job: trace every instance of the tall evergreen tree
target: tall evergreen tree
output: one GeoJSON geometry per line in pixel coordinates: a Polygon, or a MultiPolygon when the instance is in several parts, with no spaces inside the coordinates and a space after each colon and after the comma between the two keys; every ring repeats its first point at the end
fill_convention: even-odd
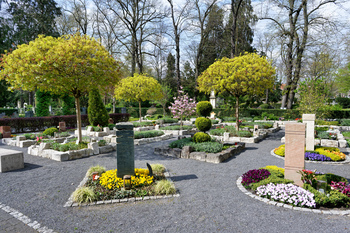
{"type": "Polygon", "coordinates": [[[39,34],[43,34],[47,36],[51,36],[58,37],[59,35],[55,28],[55,18],[61,15],[61,9],[59,8],[54,0],[15,0],[10,2],[9,3],[9,7],[7,11],[11,16],[12,25],[14,32],[12,40],[14,44],[19,45],[17,44],[27,43],[35,39],[39,34]]]}
{"type": "Polygon", "coordinates": [[[36,115],[40,117],[44,116],[48,116],[50,115],[49,108],[51,97],[51,96],[49,92],[44,92],[37,90],[39,91],[36,91],[37,102],[36,107],[36,115]]]}
{"type": "Polygon", "coordinates": [[[170,52],[167,58],[167,66],[166,75],[164,81],[164,86],[169,86],[171,89],[173,94],[177,92],[177,84],[175,66],[175,58],[170,52]]]}
{"type": "Polygon", "coordinates": [[[93,89],[89,94],[89,99],[88,116],[90,124],[94,126],[100,125],[101,126],[107,126],[109,117],[108,113],[102,101],[101,96],[98,90],[99,89],[93,89]]]}

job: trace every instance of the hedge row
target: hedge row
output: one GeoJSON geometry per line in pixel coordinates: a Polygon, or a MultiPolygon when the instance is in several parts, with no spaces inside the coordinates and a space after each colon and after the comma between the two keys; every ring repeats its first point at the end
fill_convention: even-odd
{"type": "MultiPolygon", "coordinates": [[[[47,128],[53,127],[57,127],[60,122],[64,121],[67,128],[76,128],[77,124],[76,115],[67,115],[65,116],[61,116],[39,117],[13,118],[4,118],[0,119],[0,126],[10,126],[12,130],[12,134],[13,133],[36,132],[45,130],[47,128]]],[[[128,121],[130,114],[120,114],[116,113],[114,114],[109,114],[110,118],[112,118],[114,123],[124,121],[128,121]]],[[[82,125],[83,127],[89,125],[88,115],[81,115],[82,125]]]]}

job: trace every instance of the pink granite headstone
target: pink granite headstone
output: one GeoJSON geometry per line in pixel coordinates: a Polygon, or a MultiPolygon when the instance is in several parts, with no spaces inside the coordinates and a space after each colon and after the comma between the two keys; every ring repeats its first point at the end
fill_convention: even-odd
{"type": "Polygon", "coordinates": [[[64,122],[59,122],[59,130],[63,132],[64,131],[66,131],[66,123],[64,122]]]}
{"type": "Polygon", "coordinates": [[[288,123],[285,127],[285,179],[293,180],[295,184],[301,187],[304,185],[301,179],[301,174],[297,173],[299,171],[304,169],[305,165],[305,123],[288,123]]]}

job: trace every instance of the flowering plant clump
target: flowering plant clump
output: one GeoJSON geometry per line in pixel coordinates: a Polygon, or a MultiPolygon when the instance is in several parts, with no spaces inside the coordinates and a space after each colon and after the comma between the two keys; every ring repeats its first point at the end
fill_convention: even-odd
{"type": "Polygon", "coordinates": [[[316,170],[315,171],[307,170],[304,169],[300,171],[297,173],[301,174],[301,181],[302,179],[303,183],[307,183],[311,185],[315,188],[316,188],[317,184],[317,179],[315,174],[316,170]]]}
{"type": "Polygon", "coordinates": [[[42,141],[43,137],[42,136],[40,137],[37,136],[36,139],[36,141],[39,145],[42,141]]]}
{"type": "Polygon", "coordinates": [[[331,158],[333,162],[334,161],[339,161],[344,160],[346,159],[346,155],[343,153],[339,151],[335,150],[329,150],[322,148],[318,148],[314,150],[317,152],[317,153],[325,155],[327,157],[331,158]]]}
{"type": "Polygon", "coordinates": [[[242,175],[242,182],[241,182],[243,186],[247,187],[252,183],[256,183],[260,181],[265,179],[271,175],[271,174],[268,170],[264,169],[253,169],[255,170],[250,170],[242,175]]]}
{"type": "Polygon", "coordinates": [[[290,204],[294,206],[314,208],[316,207],[316,203],[314,198],[314,194],[304,189],[292,184],[277,184],[269,183],[271,184],[263,185],[257,188],[257,195],[268,198],[273,200],[278,201],[285,203],[290,204]]]}
{"type": "Polygon", "coordinates": [[[196,113],[196,102],[186,94],[185,95],[183,89],[181,86],[179,91],[178,89],[178,97],[174,97],[174,103],[171,103],[171,107],[170,105],[169,108],[174,117],[175,118],[179,118],[181,121],[181,128],[182,126],[182,121],[184,117],[190,116],[196,113]]]}
{"type": "Polygon", "coordinates": [[[280,146],[279,147],[274,149],[274,153],[280,156],[284,157],[285,155],[285,144],[284,144],[280,146]]]}
{"type": "Polygon", "coordinates": [[[337,182],[339,183],[332,181],[331,180],[331,185],[330,183],[331,189],[336,190],[337,190],[342,193],[348,196],[349,198],[350,196],[350,184],[347,185],[345,182],[337,182]]]}
{"type": "MultiPolygon", "coordinates": [[[[123,187],[123,179],[118,177],[117,176],[117,169],[113,169],[115,170],[109,170],[102,174],[99,179],[100,179],[100,184],[104,187],[111,190],[114,189],[119,189],[123,187]]],[[[148,169],[135,168],[135,175],[131,176],[131,183],[132,187],[136,187],[145,186],[149,185],[153,183],[153,176],[149,176],[149,172],[148,169]]]]}
{"type": "Polygon", "coordinates": [[[317,161],[332,161],[332,159],[324,155],[319,154],[310,152],[305,152],[305,158],[306,160],[317,161]]]}

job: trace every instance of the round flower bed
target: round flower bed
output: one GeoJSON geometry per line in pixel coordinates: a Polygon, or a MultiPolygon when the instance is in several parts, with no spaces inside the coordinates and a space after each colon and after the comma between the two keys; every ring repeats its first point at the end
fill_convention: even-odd
{"type": "Polygon", "coordinates": [[[276,166],[268,166],[261,168],[248,171],[242,175],[242,179],[241,184],[255,195],[279,202],[291,205],[296,207],[315,208],[349,208],[350,204],[350,186],[346,178],[329,173],[325,174],[314,171],[306,170],[298,171],[302,175],[303,187],[295,186],[291,180],[284,179],[284,169],[276,166]],[[322,187],[317,187],[317,181],[321,180],[324,181],[322,187]]]}
{"type": "MultiPolygon", "coordinates": [[[[346,159],[346,155],[344,153],[340,152],[339,148],[327,147],[315,147],[315,151],[306,151],[305,154],[305,160],[316,161],[343,161],[346,159]]],[[[284,157],[285,155],[285,143],[277,148],[274,149],[274,153],[279,156],[284,157]]]]}

